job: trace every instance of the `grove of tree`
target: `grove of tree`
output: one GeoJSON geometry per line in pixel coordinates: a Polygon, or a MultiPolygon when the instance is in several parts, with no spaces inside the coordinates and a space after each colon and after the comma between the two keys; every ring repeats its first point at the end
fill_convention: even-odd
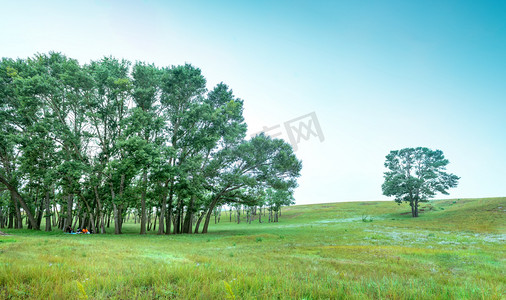
{"type": "Polygon", "coordinates": [[[158,234],[206,233],[212,216],[226,207],[245,211],[249,217],[267,209],[276,216],[268,219],[275,221],[281,206],[293,203],[293,193],[302,165],[287,142],[261,134],[246,140],[246,126],[243,116],[243,101],[235,97],[229,87],[221,82],[209,91],[201,70],[189,64],[161,68],[154,65],[108,57],[82,65],[76,60],[59,53],[48,53],[24,59],[3,58],[0,62],[0,227],[22,228],[24,223],[30,228],[38,230],[45,219],[45,229],[85,226],[101,234],[113,220],[115,234],[122,234],[122,224],[129,215],[140,222],[140,234],[146,234],[158,220],[158,234]]]}

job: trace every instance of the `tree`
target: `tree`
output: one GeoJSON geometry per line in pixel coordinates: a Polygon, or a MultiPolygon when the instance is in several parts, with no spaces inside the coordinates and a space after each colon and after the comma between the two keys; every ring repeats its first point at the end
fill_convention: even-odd
{"type": "MultiPolygon", "coordinates": [[[[114,216],[115,234],[120,234],[122,227],[122,213],[126,210],[122,201],[125,190],[133,174],[127,164],[123,149],[117,145],[124,137],[124,132],[126,128],[125,120],[128,114],[129,95],[131,91],[131,81],[128,77],[128,71],[130,67],[130,62],[123,60],[118,60],[111,57],[106,57],[99,61],[93,62],[87,67],[94,81],[94,89],[93,96],[83,99],[86,105],[88,117],[90,121],[95,142],[99,147],[97,172],[95,182],[103,182],[109,186],[110,195],[114,216]]],[[[98,203],[100,198],[97,194],[96,198],[98,203]]]]}
{"type": "Polygon", "coordinates": [[[448,195],[447,189],[456,187],[460,178],[456,175],[444,172],[449,162],[444,156],[442,150],[433,150],[423,147],[417,147],[391,151],[386,157],[385,166],[389,170],[384,173],[385,181],[382,186],[383,194],[387,196],[395,196],[395,202],[399,203],[408,202],[412,208],[412,217],[418,217],[418,204],[434,197],[438,192],[443,194],[448,195]]]}
{"type": "Polygon", "coordinates": [[[212,194],[212,199],[207,207],[207,213],[202,232],[207,233],[210,217],[215,207],[226,203],[232,203],[251,206],[256,205],[260,202],[260,198],[253,195],[258,195],[257,188],[272,188],[289,192],[297,186],[296,179],[300,174],[302,167],[302,162],[297,159],[290,145],[280,139],[272,139],[262,133],[247,141],[244,141],[235,147],[222,149],[210,165],[208,169],[215,170],[215,176],[207,178],[209,190],[212,194]]]}
{"type": "Polygon", "coordinates": [[[142,173],[141,211],[141,225],[140,234],[146,234],[146,195],[148,182],[148,172],[156,155],[160,151],[154,151],[154,145],[152,142],[161,130],[163,123],[156,115],[158,108],[156,104],[158,94],[159,78],[160,71],[153,65],[147,65],[139,62],[134,65],[132,73],[133,81],[133,87],[132,94],[137,108],[133,110],[132,115],[130,119],[132,124],[131,128],[139,135],[135,138],[142,139],[136,144],[141,145],[133,152],[136,152],[142,173]]]}
{"type": "Polygon", "coordinates": [[[266,191],[266,202],[269,207],[269,222],[278,222],[279,214],[282,206],[285,206],[289,205],[294,204],[293,191],[291,190],[278,189],[268,188],[266,191]]]}
{"type": "Polygon", "coordinates": [[[108,57],[84,65],[60,53],[51,52],[24,59],[0,59],[0,226],[22,228],[24,218],[29,228],[39,229],[43,218],[46,218],[46,229],[89,226],[94,232],[104,233],[113,215],[114,232],[120,235],[124,219],[131,211],[140,217],[141,235],[150,230],[153,215],[160,223],[158,234],[187,233],[198,232],[199,226],[203,222],[203,232],[207,232],[210,217],[221,205],[233,205],[251,210],[265,202],[263,195],[266,189],[274,189],[279,197],[268,203],[277,209],[282,205],[289,204],[301,166],[289,144],[261,135],[245,141],[247,127],[243,117],[243,100],[235,97],[231,89],[222,82],[209,91],[200,69],[190,65],[159,68],[154,65],[138,62],[132,66],[131,62],[108,57]]]}
{"type": "Polygon", "coordinates": [[[16,212],[16,228],[22,228],[22,221],[21,208],[24,210],[32,228],[38,229],[37,223],[34,217],[30,206],[31,202],[22,192],[22,174],[19,173],[17,161],[20,154],[19,144],[21,135],[22,136],[26,133],[33,123],[37,116],[37,102],[32,95],[33,86],[29,80],[25,80],[24,76],[31,76],[31,70],[23,59],[15,61],[7,59],[3,59],[0,64],[0,182],[11,192],[11,200],[16,212]]]}
{"type": "MultiPolygon", "coordinates": [[[[184,212],[185,200],[189,200],[188,205],[192,206],[193,193],[181,192],[181,188],[185,189],[189,187],[188,179],[192,177],[191,171],[195,170],[195,160],[198,160],[205,147],[205,142],[199,133],[206,127],[203,111],[202,101],[206,90],[206,81],[200,70],[187,63],[186,65],[163,69],[161,81],[161,106],[166,117],[167,145],[172,148],[172,155],[169,159],[169,166],[174,169],[169,179],[168,189],[168,207],[166,217],[167,228],[166,233],[170,233],[170,224],[174,217],[174,233],[182,233],[182,217],[184,212]],[[173,199],[177,199],[175,207],[173,207],[173,199]]],[[[186,211],[192,214],[192,208],[186,211]]]]}

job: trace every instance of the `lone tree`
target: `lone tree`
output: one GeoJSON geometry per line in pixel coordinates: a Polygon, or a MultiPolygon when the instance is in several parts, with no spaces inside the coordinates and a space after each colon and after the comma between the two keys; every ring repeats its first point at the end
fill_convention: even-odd
{"type": "Polygon", "coordinates": [[[448,195],[447,189],[457,186],[459,177],[445,172],[446,166],[450,163],[444,156],[442,150],[433,150],[423,147],[417,147],[391,151],[386,157],[385,166],[389,170],[384,173],[385,180],[382,186],[384,196],[395,196],[395,202],[400,203],[404,202],[409,202],[412,212],[412,217],[418,217],[418,206],[419,202],[426,202],[435,196],[437,192],[448,195]]]}

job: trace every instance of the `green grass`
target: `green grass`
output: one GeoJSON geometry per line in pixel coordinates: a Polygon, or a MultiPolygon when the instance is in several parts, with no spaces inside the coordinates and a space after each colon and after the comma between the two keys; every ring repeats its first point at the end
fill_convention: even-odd
{"type": "Polygon", "coordinates": [[[410,211],[407,205],[399,206],[392,202],[343,203],[297,206],[284,208],[279,223],[234,224],[228,222],[228,215],[222,215],[221,224],[210,224],[210,234],[198,235],[159,236],[155,234],[138,236],[138,225],[125,223],[125,235],[68,235],[58,232],[45,233],[26,230],[2,230],[11,236],[0,236],[0,299],[68,298],[73,299],[157,299],[341,299],[505,299],[506,198],[435,200],[422,206],[425,211],[416,219],[405,213],[410,211]]]}

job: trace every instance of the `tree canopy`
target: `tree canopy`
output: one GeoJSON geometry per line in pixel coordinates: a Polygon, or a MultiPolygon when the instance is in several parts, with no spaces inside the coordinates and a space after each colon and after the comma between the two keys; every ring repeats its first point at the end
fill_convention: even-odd
{"type": "Polygon", "coordinates": [[[0,223],[3,227],[8,217],[10,226],[22,228],[22,218],[27,217],[29,228],[40,229],[41,219],[46,218],[46,230],[50,230],[57,213],[59,228],[88,225],[96,232],[104,233],[106,224],[112,214],[116,234],[121,234],[125,215],[133,212],[140,220],[140,234],[146,234],[147,219],[153,216],[159,220],[158,233],[185,233],[198,232],[202,220],[202,232],[207,232],[211,213],[222,205],[238,205],[248,207],[268,205],[275,207],[290,204],[302,166],[288,143],[262,134],[246,140],[246,124],[243,117],[243,100],[237,98],[226,84],[220,83],[209,91],[200,69],[189,64],[165,67],[107,57],[82,65],[60,53],[48,53],[25,59],[3,58],[0,62],[0,184],[0,223]]]}
{"type": "Polygon", "coordinates": [[[444,156],[442,150],[434,150],[424,147],[417,147],[391,151],[386,157],[385,166],[388,170],[384,174],[384,182],[382,186],[383,194],[387,196],[394,196],[397,203],[408,202],[412,208],[412,217],[418,217],[418,206],[419,202],[425,202],[434,197],[437,193],[448,194],[448,189],[456,187],[460,178],[453,174],[445,172],[446,166],[450,163],[444,156]]]}

